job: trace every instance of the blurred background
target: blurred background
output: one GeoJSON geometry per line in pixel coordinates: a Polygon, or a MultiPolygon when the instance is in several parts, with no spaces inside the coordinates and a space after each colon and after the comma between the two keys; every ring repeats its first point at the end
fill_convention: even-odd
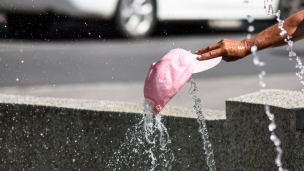
{"type": "MultiPolygon", "coordinates": [[[[304,0],[275,0],[267,2],[263,0],[215,0],[211,1],[201,0],[102,0],[55,0],[51,1],[43,0],[11,0],[6,2],[0,2],[0,93],[51,97],[121,101],[143,103],[143,86],[146,75],[152,63],[157,61],[173,48],[182,48],[194,52],[205,47],[218,42],[222,39],[242,40],[276,23],[275,16],[266,14],[267,12],[281,10],[281,18],[285,19],[292,14],[304,8],[304,0]],[[269,9],[269,4],[273,6],[269,9]]],[[[225,99],[258,91],[258,74],[264,69],[267,73],[265,80],[268,88],[274,88],[300,91],[302,88],[296,77],[295,60],[289,61],[287,47],[281,47],[258,52],[259,57],[268,64],[264,67],[257,67],[253,64],[251,55],[239,61],[227,63],[223,61],[213,69],[194,75],[199,91],[203,108],[225,110],[225,99]]],[[[193,105],[191,100],[187,93],[190,85],[186,84],[183,88],[169,104],[189,107],[193,105]]],[[[303,40],[294,44],[294,50],[301,59],[303,59],[303,40]]]]}

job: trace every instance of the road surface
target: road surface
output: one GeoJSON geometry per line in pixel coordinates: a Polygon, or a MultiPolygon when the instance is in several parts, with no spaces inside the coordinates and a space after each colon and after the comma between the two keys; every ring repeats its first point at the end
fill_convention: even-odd
{"type": "MultiPolygon", "coordinates": [[[[142,89],[143,83],[151,63],[156,62],[172,49],[177,48],[187,49],[192,52],[219,41],[224,38],[241,40],[246,37],[246,33],[216,33],[211,32],[207,33],[186,35],[181,34],[158,36],[137,40],[130,40],[117,37],[111,38],[100,37],[80,39],[27,40],[22,40],[3,37],[0,41],[0,93],[6,93],[30,95],[72,98],[111,100],[135,102],[141,103],[143,99],[142,89]]],[[[295,75],[295,60],[289,61],[286,47],[263,50],[257,54],[268,64],[264,68],[253,66],[251,55],[239,61],[228,63],[223,61],[214,68],[194,76],[197,81],[199,90],[199,96],[202,100],[204,108],[225,110],[225,99],[249,93],[258,91],[257,74],[263,69],[267,72],[266,80],[267,88],[274,88],[294,90],[301,90],[302,88],[295,75]]],[[[192,103],[186,92],[189,87],[187,84],[169,104],[191,107],[192,103]]],[[[294,50],[300,57],[304,56],[303,41],[295,43],[294,50]]]]}

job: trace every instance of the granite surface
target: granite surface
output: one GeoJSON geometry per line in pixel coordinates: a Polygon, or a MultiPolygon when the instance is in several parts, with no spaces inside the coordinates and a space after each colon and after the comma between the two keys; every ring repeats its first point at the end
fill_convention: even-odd
{"type": "MultiPolygon", "coordinates": [[[[63,98],[36,97],[34,96],[24,96],[12,95],[0,94],[0,103],[21,104],[33,105],[44,106],[50,106],[66,108],[81,109],[87,110],[106,111],[116,112],[135,113],[139,114],[143,112],[143,104],[132,103],[126,102],[108,101],[90,100],[82,100],[63,98]]],[[[165,106],[161,113],[162,115],[180,117],[185,117],[196,118],[195,110],[191,109],[177,106],[165,106]]],[[[206,120],[225,119],[225,111],[217,110],[206,109],[202,109],[206,120]]]]}
{"type": "MultiPolygon", "coordinates": [[[[132,160],[132,166],[121,163],[109,169],[109,160],[125,160],[130,154],[130,149],[138,148],[138,144],[134,146],[129,139],[136,126],[142,119],[142,104],[119,102],[84,100],[49,98],[8,95],[0,95],[0,170],[116,170],[149,170],[149,157],[136,160],[132,160]]],[[[213,148],[217,170],[221,171],[242,170],[246,171],[257,170],[277,170],[274,161],[276,156],[275,147],[269,139],[270,133],[268,129],[269,121],[265,114],[263,99],[258,92],[226,100],[226,112],[203,109],[205,117],[210,141],[213,148]]],[[[275,132],[281,140],[284,152],[282,158],[284,168],[299,171],[304,170],[304,135],[301,131],[301,125],[303,121],[304,109],[302,92],[276,90],[265,90],[272,100],[270,111],[275,114],[277,126],[275,132]]],[[[204,154],[202,137],[198,131],[199,128],[194,110],[173,106],[166,106],[162,113],[162,122],[167,129],[172,141],[168,146],[174,154],[174,159],[171,170],[192,171],[207,170],[204,154]]],[[[160,163],[155,170],[165,170],[160,163]]],[[[155,155],[161,155],[161,151],[156,150],[155,155]]],[[[135,137],[139,138],[142,134],[136,134],[135,137]]]]}
{"type": "MultiPolygon", "coordinates": [[[[266,95],[270,97],[271,100],[269,104],[273,106],[289,109],[298,108],[304,108],[304,93],[299,91],[280,90],[276,89],[271,89],[266,91],[266,95]]],[[[264,97],[259,93],[261,92],[257,92],[249,94],[233,98],[229,98],[228,101],[236,101],[249,103],[264,104],[264,97]]]]}

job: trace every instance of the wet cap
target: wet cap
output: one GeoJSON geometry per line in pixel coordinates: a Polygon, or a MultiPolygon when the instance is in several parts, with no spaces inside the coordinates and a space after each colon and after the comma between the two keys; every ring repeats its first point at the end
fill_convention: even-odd
{"type": "Polygon", "coordinates": [[[144,97],[155,102],[155,106],[152,113],[156,114],[173,98],[182,87],[189,79],[193,73],[201,72],[209,69],[217,65],[221,61],[222,57],[217,57],[212,59],[201,61],[196,60],[197,55],[191,53],[183,49],[173,49],[163,57],[159,62],[153,63],[148,73],[145,81],[144,90],[144,97]]]}

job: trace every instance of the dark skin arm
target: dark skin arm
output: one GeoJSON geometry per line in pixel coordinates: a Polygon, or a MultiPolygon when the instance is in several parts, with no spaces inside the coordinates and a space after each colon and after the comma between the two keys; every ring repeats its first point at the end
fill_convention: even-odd
{"type": "Polygon", "coordinates": [[[219,56],[222,56],[224,61],[228,62],[235,61],[243,58],[250,54],[251,54],[251,47],[255,45],[259,49],[257,50],[262,50],[271,47],[275,47],[282,46],[288,44],[284,40],[288,35],[293,37],[291,40],[295,42],[304,38],[304,9],[286,19],[283,27],[287,32],[283,37],[280,34],[281,30],[278,27],[278,23],[270,27],[254,36],[250,38],[247,38],[241,41],[230,40],[228,39],[224,39],[217,43],[204,48],[197,51],[198,56],[197,59],[200,60],[205,60],[219,56]]]}

